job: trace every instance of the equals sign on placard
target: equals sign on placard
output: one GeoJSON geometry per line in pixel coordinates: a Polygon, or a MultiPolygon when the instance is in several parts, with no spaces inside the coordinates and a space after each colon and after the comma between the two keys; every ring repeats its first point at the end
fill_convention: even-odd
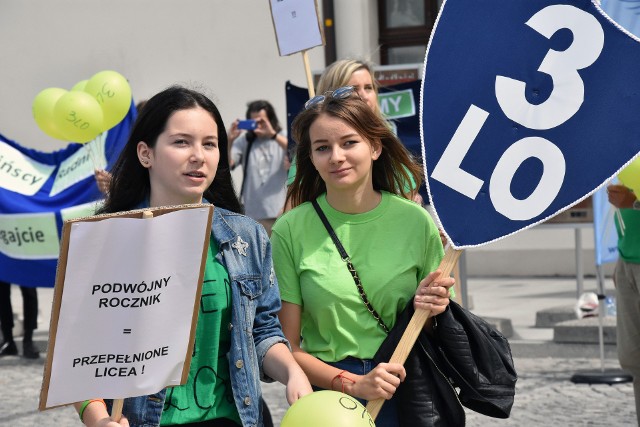
{"type": "Polygon", "coordinates": [[[123,329],[123,334],[131,334],[131,329],[123,329]]]}

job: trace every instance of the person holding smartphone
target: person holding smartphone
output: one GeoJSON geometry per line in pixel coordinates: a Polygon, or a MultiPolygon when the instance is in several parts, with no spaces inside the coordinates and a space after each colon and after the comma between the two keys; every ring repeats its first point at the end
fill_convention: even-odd
{"type": "Polygon", "coordinates": [[[231,143],[229,150],[229,164],[233,168],[239,165],[243,165],[243,177],[241,189],[241,197],[245,210],[245,214],[261,223],[270,235],[272,226],[284,203],[286,194],[286,181],[288,165],[286,163],[287,137],[283,132],[273,107],[268,101],[258,100],[249,103],[246,114],[246,120],[237,120],[231,125],[228,138],[231,143]]]}

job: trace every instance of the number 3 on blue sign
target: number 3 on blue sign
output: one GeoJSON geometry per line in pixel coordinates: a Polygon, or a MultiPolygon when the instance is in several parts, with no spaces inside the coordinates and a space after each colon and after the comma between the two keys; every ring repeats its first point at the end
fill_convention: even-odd
{"type": "MultiPolygon", "coordinates": [[[[574,38],[569,48],[563,51],[550,50],[537,70],[552,77],[553,89],[548,99],[539,105],[530,104],[525,97],[526,83],[503,76],[496,76],[495,88],[496,97],[503,112],[510,119],[530,129],[545,130],[559,126],[571,118],[580,108],[584,100],[584,84],[578,72],[594,63],[604,47],[604,31],[595,17],[570,5],[553,5],[545,8],[535,14],[526,24],[549,39],[560,29],[570,29],[574,38]]],[[[498,161],[490,178],[489,194],[496,211],[513,220],[528,220],[540,214],[553,202],[563,183],[565,172],[565,162],[563,154],[557,146],[548,140],[540,137],[529,137],[518,140],[506,150],[498,161]],[[530,157],[537,157],[544,165],[542,177],[533,192],[526,199],[516,199],[510,192],[511,181],[520,164],[530,157]]],[[[488,117],[489,113],[472,104],[463,119],[430,176],[460,193],[474,200],[483,185],[483,181],[460,168],[461,163],[488,117]]]]}

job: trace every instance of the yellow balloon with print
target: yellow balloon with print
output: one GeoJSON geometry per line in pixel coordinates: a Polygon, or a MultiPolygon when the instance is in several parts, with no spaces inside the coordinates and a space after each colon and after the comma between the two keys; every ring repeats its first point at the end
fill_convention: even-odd
{"type": "Polygon", "coordinates": [[[89,142],[97,137],[103,130],[103,115],[101,107],[93,97],[85,92],[79,91],[69,91],[59,99],[54,108],[54,117],[58,127],[68,141],[83,143],[89,142]]]}
{"type": "Polygon", "coordinates": [[[286,412],[281,422],[281,427],[297,427],[301,426],[310,427],[375,427],[375,424],[369,413],[361,403],[351,396],[340,392],[327,390],[322,390],[306,395],[295,402],[286,412]]]}
{"type": "Polygon", "coordinates": [[[115,71],[106,70],[97,73],[90,78],[87,83],[84,90],[89,94],[95,98],[102,109],[104,118],[104,130],[108,130],[122,121],[130,109],[132,96],[130,85],[124,76],[115,71]]]}
{"type": "Polygon", "coordinates": [[[618,174],[618,178],[623,185],[633,190],[637,197],[640,197],[640,157],[638,157],[634,160],[618,174]]]}
{"type": "Polygon", "coordinates": [[[68,90],[54,87],[45,89],[38,93],[34,99],[32,106],[32,111],[34,119],[41,130],[50,137],[61,140],[67,140],[59,129],[54,116],[54,108],[57,102],[68,90]]]}

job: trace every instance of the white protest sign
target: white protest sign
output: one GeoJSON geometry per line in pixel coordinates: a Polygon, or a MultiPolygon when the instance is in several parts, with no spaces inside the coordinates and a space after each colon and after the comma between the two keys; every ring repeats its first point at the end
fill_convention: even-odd
{"type": "Polygon", "coordinates": [[[186,381],[189,366],[207,250],[209,245],[212,210],[211,205],[185,205],[187,206],[153,210],[154,218],[140,219],[141,211],[65,222],[52,316],[50,343],[40,402],[40,410],[97,397],[117,399],[154,393],[167,386],[178,385],[186,381]]]}
{"type": "Polygon", "coordinates": [[[270,0],[271,12],[277,40],[280,56],[285,56],[325,44],[318,16],[317,6],[315,0],[270,0]]]}

